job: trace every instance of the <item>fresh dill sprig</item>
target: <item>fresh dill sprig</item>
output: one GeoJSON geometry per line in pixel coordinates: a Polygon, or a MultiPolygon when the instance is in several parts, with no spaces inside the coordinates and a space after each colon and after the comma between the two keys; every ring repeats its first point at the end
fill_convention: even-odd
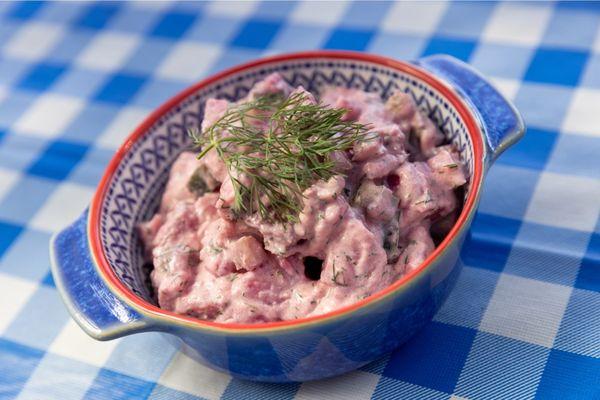
{"type": "Polygon", "coordinates": [[[313,104],[304,93],[296,93],[286,98],[280,95],[267,95],[230,107],[221,118],[203,132],[192,129],[189,133],[194,143],[200,150],[198,158],[202,158],[213,149],[226,165],[235,195],[232,211],[237,218],[258,213],[263,220],[278,222],[296,222],[302,207],[302,192],[318,180],[326,180],[341,173],[335,170],[335,161],[331,156],[333,152],[349,150],[356,142],[369,140],[372,136],[367,125],[342,120],[347,109],[327,107],[321,103],[313,104]]]}

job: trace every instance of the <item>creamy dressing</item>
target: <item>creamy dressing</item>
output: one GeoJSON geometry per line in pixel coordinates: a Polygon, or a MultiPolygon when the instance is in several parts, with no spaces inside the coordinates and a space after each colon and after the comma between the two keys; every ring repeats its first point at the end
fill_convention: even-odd
{"type": "MultiPolygon", "coordinates": [[[[375,139],[356,144],[351,151],[333,154],[338,174],[327,181],[318,181],[304,191],[303,208],[297,222],[284,224],[265,221],[256,214],[235,220],[230,210],[235,195],[227,169],[213,150],[199,161],[193,153],[183,152],[174,163],[158,212],[151,220],[140,225],[140,233],[148,258],[154,266],[151,278],[161,308],[198,318],[223,322],[251,323],[286,320],[322,314],[351,304],[388,286],[408,272],[418,267],[436,247],[430,233],[445,234],[454,222],[461,199],[457,198],[456,189],[466,183],[463,165],[453,146],[442,144],[443,137],[430,119],[419,111],[409,96],[399,91],[385,103],[376,95],[352,89],[329,88],[320,98],[324,104],[348,109],[343,118],[369,125],[375,139]]],[[[255,85],[244,101],[275,92],[284,96],[305,91],[301,87],[293,89],[276,73],[255,85]]],[[[224,100],[208,99],[202,129],[206,129],[223,115],[231,104],[224,100]]],[[[306,101],[315,102],[311,94],[306,101]]]]}

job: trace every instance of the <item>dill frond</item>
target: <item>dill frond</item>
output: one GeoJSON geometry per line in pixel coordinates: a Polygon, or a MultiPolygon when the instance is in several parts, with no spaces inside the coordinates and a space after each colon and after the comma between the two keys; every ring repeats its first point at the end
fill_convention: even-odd
{"type": "Polygon", "coordinates": [[[304,93],[295,93],[287,98],[277,95],[268,95],[230,107],[221,118],[203,132],[194,129],[188,133],[199,150],[198,158],[202,158],[210,151],[214,149],[227,168],[236,195],[231,209],[238,218],[258,213],[262,219],[273,222],[296,222],[302,207],[304,190],[319,180],[326,180],[341,173],[335,170],[335,163],[331,156],[332,152],[349,150],[356,142],[372,139],[368,125],[343,120],[346,109],[328,107],[321,103],[312,104],[304,93]]]}

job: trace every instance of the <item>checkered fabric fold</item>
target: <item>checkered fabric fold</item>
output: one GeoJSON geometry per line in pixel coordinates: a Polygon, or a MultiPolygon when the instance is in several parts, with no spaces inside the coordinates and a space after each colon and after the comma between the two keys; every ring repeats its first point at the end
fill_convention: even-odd
{"type": "Polygon", "coordinates": [[[116,399],[129,398],[176,399],[600,399],[600,3],[406,3],[362,2],[76,3],[0,3],[0,399],[116,399]],[[229,66],[268,54],[314,48],[335,48],[365,51],[401,59],[414,59],[427,54],[448,53],[466,61],[487,75],[521,109],[529,128],[526,138],[499,158],[487,177],[479,210],[461,258],[465,266],[455,290],[432,323],[400,349],[360,370],[334,379],[300,384],[275,385],[244,382],[204,368],[167,345],[159,334],[140,334],[109,342],[96,342],[86,336],[68,316],[49,273],[48,241],[51,234],[75,219],[87,205],[109,157],[137,123],[167,98],[199,79],[229,66]]]}

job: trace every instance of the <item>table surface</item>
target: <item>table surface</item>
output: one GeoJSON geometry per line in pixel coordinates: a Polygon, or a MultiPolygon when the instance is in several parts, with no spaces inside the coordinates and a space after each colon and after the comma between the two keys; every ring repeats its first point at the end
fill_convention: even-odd
{"type": "Polygon", "coordinates": [[[600,3],[555,3],[247,3],[0,3],[0,398],[43,399],[197,398],[216,399],[361,399],[365,398],[442,399],[600,398],[600,3]],[[117,146],[150,111],[181,89],[217,70],[267,54],[314,48],[345,48],[410,60],[432,53],[448,53],[467,61],[488,76],[521,110],[529,127],[526,137],[503,155],[489,173],[478,213],[461,259],[465,267],[455,290],[431,323],[400,350],[366,367],[338,378],[302,384],[276,385],[244,382],[199,366],[167,345],[158,334],[145,333],[109,342],[96,342],[84,335],[68,316],[49,274],[48,243],[51,234],[75,219],[87,205],[104,168],[117,146]]]}

